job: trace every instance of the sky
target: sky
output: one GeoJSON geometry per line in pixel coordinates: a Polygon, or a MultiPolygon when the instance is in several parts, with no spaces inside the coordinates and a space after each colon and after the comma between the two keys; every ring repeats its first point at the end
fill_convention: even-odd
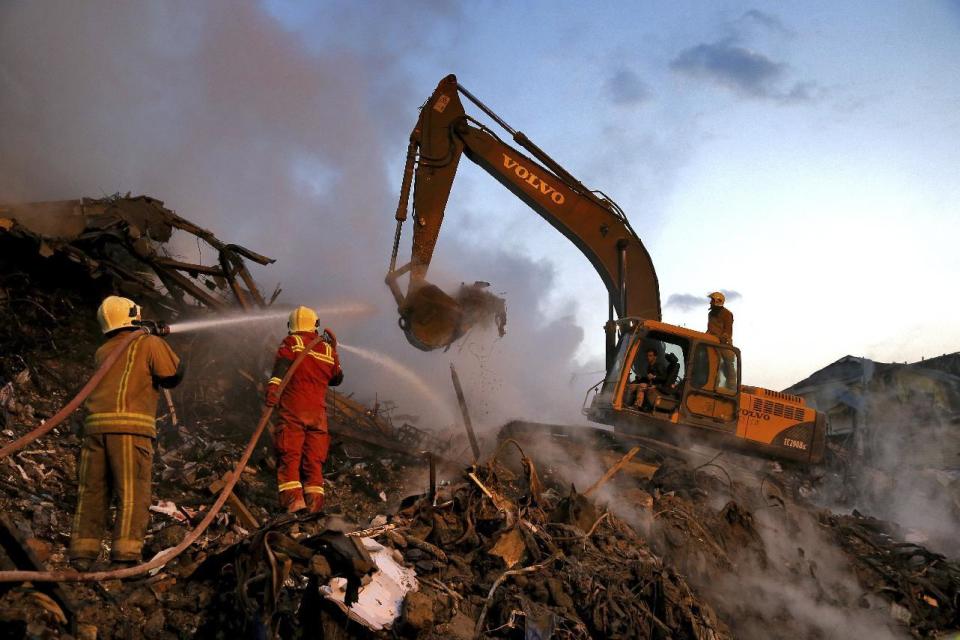
{"type": "MultiPolygon", "coordinates": [[[[285,302],[318,304],[359,299],[377,307],[374,317],[338,324],[340,338],[400,358],[446,394],[450,362],[456,363],[484,421],[524,415],[571,421],[587,388],[601,377],[607,294],[597,274],[574,246],[469,160],[461,161],[431,274],[442,285],[483,279],[508,300],[507,337],[473,335],[444,354],[415,352],[399,334],[393,301],[384,285],[407,140],[420,106],[448,72],[591,188],[601,189],[620,204],[650,253],[659,278],[665,322],[705,329],[708,291],[725,290],[736,318],[734,340],[743,353],[743,383],[782,389],[848,353],[884,361],[911,361],[960,350],[960,297],[950,293],[960,277],[960,182],[955,178],[960,164],[960,2],[532,2],[135,2],[0,1],[0,201],[45,200],[130,192],[150,194],[222,237],[279,259],[256,274],[265,289],[281,282],[285,302]]],[[[352,361],[355,385],[413,405],[409,390],[380,367],[352,361]]]]}

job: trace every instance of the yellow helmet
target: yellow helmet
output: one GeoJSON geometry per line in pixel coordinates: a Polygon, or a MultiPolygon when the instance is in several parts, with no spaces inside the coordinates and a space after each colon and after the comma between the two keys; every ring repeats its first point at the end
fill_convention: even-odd
{"type": "Polygon", "coordinates": [[[716,306],[720,307],[724,306],[725,300],[725,295],[718,291],[716,291],[709,294],[708,295],[712,303],[716,306]]]}
{"type": "Polygon", "coordinates": [[[105,334],[120,328],[134,326],[133,322],[141,319],[141,307],[129,299],[117,296],[109,296],[103,300],[97,312],[97,318],[103,334],[105,334]]]}
{"type": "Polygon", "coordinates": [[[318,326],[318,315],[314,310],[304,306],[299,306],[290,313],[288,321],[288,332],[292,333],[304,331],[316,331],[318,326]]]}

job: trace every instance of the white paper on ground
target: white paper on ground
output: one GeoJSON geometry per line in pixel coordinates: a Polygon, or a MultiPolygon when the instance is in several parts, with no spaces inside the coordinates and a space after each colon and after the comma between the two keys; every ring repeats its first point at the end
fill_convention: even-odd
{"type": "Polygon", "coordinates": [[[344,603],[345,591],[347,582],[345,578],[332,578],[328,584],[320,587],[321,593],[328,599],[336,603],[349,617],[373,630],[388,629],[400,614],[405,596],[409,591],[417,591],[419,587],[415,571],[400,564],[394,559],[392,549],[380,545],[372,538],[361,538],[362,543],[379,569],[370,576],[371,581],[360,588],[358,601],[348,608],[344,603]]]}

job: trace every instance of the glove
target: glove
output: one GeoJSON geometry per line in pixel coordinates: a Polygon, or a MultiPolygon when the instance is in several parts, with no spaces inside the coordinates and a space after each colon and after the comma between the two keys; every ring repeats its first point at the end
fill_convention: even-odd
{"type": "Polygon", "coordinates": [[[267,408],[275,407],[278,403],[279,398],[277,392],[278,384],[275,388],[273,385],[268,385],[268,388],[265,397],[264,403],[267,408]]]}
{"type": "Polygon", "coordinates": [[[334,333],[331,329],[325,327],[322,334],[325,341],[329,343],[336,348],[337,344],[337,339],[334,333]]]}

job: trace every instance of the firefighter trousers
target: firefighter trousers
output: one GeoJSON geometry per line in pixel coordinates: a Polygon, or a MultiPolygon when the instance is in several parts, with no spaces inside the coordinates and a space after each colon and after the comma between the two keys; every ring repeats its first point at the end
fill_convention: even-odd
{"type": "Polygon", "coordinates": [[[327,457],[330,439],[326,426],[321,426],[320,421],[307,422],[288,412],[281,412],[281,420],[275,432],[275,445],[277,461],[278,486],[281,506],[292,512],[307,507],[312,513],[322,510],[324,499],[323,465],[327,457]]]}
{"type": "Polygon", "coordinates": [[[150,437],[126,434],[98,434],[84,436],[81,450],[77,506],[73,523],[69,553],[70,557],[95,559],[99,554],[111,501],[115,497],[118,503],[113,532],[112,557],[118,561],[140,560],[144,538],[149,519],[149,508],[151,500],[151,476],[153,452],[153,443],[150,437]]]}

